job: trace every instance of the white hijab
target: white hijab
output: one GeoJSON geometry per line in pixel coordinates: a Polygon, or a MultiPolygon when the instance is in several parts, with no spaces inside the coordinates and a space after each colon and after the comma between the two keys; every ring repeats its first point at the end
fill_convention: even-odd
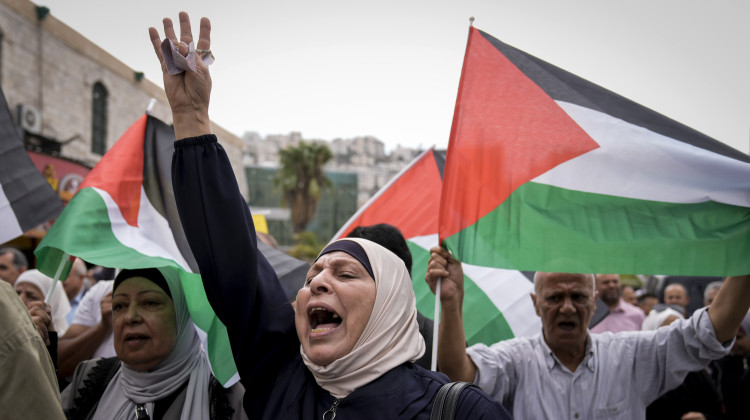
{"type": "MultiPolygon", "coordinates": [[[[72,308],[61,284],[58,284],[55,288],[50,302],[51,316],[53,324],[58,336],[62,336],[66,331],[68,327],[66,317],[72,308]]],[[[22,283],[29,283],[35,285],[41,292],[45,299],[54,280],[36,269],[27,270],[20,274],[15,283],[15,287],[22,283]]]]}
{"type": "Polygon", "coordinates": [[[414,362],[425,352],[425,343],[418,330],[416,303],[410,276],[403,262],[394,254],[383,247],[368,240],[357,238],[347,238],[339,240],[354,241],[362,247],[368,257],[374,276],[376,287],[376,297],[370,318],[361,336],[350,353],[326,366],[315,365],[307,356],[301,348],[301,354],[304,362],[315,378],[317,383],[337,398],[343,398],[355,390],[373,381],[392,369],[408,361],[414,362]]]}
{"type": "Polygon", "coordinates": [[[645,319],[642,325],[642,330],[646,331],[649,330],[655,330],[662,326],[662,325],[669,317],[674,316],[678,317],[680,319],[684,319],[683,314],[669,307],[668,307],[661,311],[653,309],[645,319]]]}
{"type": "Polygon", "coordinates": [[[153,370],[145,372],[131,369],[123,363],[107,387],[101,399],[94,416],[94,420],[106,420],[133,419],[136,404],[144,404],[153,419],[154,403],[170,395],[188,381],[186,398],[180,419],[209,419],[209,393],[210,367],[189,313],[180,280],[176,272],[171,269],[159,269],[167,281],[174,304],[177,324],[177,337],[171,353],[158,365],[153,370]]]}

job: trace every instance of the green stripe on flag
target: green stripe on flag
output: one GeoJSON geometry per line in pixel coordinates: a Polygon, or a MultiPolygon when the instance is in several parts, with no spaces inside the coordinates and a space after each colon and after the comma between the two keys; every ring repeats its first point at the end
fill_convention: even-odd
{"type": "Polygon", "coordinates": [[[616,272],[621,273],[687,275],[740,275],[750,272],[750,261],[746,257],[750,252],[750,208],[712,202],[692,203],[687,204],[650,201],[574,191],[537,183],[529,182],[518,188],[504,203],[471,226],[445,240],[445,245],[458,255],[464,255],[467,263],[508,269],[584,273],[616,272]]]}
{"type": "Polygon", "coordinates": [[[104,200],[93,188],[85,188],[79,191],[55,223],[55,228],[51,228],[35,252],[39,270],[50,276],[53,275],[58,263],[65,253],[79,257],[88,262],[104,266],[129,269],[155,267],[171,267],[179,271],[182,284],[191,317],[196,326],[207,334],[208,357],[215,376],[220,383],[225,384],[236,374],[237,370],[234,363],[226,329],[213,312],[207,299],[200,275],[187,272],[174,261],[170,259],[145,255],[136,250],[121,243],[114,234],[104,200]],[[83,219],[87,223],[79,223],[83,219]]]}
{"type": "MultiPolygon", "coordinates": [[[[502,340],[513,338],[514,334],[504,317],[483,290],[479,287],[468,277],[464,275],[464,286],[465,292],[463,316],[463,321],[468,345],[483,343],[489,345],[502,340]]],[[[435,296],[430,290],[425,281],[425,275],[429,258],[429,251],[410,241],[406,241],[412,254],[412,281],[417,303],[417,309],[424,315],[430,319],[434,319],[435,296]]]]}

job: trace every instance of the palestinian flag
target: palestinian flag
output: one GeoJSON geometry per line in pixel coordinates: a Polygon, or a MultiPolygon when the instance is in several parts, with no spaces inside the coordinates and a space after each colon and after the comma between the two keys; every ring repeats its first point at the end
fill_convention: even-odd
{"type": "Polygon", "coordinates": [[[69,254],[103,266],[132,269],[154,267],[169,267],[179,272],[190,313],[203,338],[214,375],[226,387],[238,379],[225,327],[215,315],[206,297],[196,263],[185,238],[177,211],[171,183],[171,163],[175,137],[173,128],[145,114],[130,127],[87,176],[76,194],[34,252],[40,262],[39,270],[53,277],[61,261],[69,254]]]}
{"type": "Polygon", "coordinates": [[[621,273],[724,276],[750,273],[750,157],[686,126],[503,43],[476,28],[471,28],[462,72],[446,162],[440,217],[440,238],[462,260],[473,264],[511,269],[569,272],[621,273]]]}
{"type": "MultiPolygon", "coordinates": [[[[405,237],[413,258],[412,277],[418,310],[431,320],[434,316],[435,298],[424,280],[429,256],[429,249],[438,245],[438,213],[445,157],[444,153],[427,149],[379,191],[339,230],[334,239],[344,237],[357,226],[369,226],[385,222],[400,229],[405,237]]],[[[522,272],[463,264],[466,293],[464,308],[464,322],[468,344],[483,343],[489,344],[518,336],[529,336],[538,333],[540,329],[539,317],[535,316],[529,295],[534,286],[522,272]]]]}
{"type": "Polygon", "coordinates": [[[2,90],[0,90],[0,244],[15,238],[43,223],[55,218],[63,210],[63,203],[49,184],[35,166],[28,155],[19,136],[17,127],[13,122],[9,108],[2,90]]]}

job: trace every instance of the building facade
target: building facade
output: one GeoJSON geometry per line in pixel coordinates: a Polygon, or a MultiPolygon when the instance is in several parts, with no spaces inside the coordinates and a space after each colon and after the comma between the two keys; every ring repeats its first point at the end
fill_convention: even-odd
{"type": "MultiPolygon", "coordinates": [[[[93,167],[107,150],[117,141],[121,134],[145,112],[153,100],[151,115],[171,125],[171,113],[164,90],[54,17],[47,8],[38,6],[27,0],[0,0],[0,84],[27,148],[38,153],[68,160],[89,168],[93,167]]],[[[227,151],[242,191],[247,189],[242,166],[242,140],[213,123],[212,128],[227,151]]]]}

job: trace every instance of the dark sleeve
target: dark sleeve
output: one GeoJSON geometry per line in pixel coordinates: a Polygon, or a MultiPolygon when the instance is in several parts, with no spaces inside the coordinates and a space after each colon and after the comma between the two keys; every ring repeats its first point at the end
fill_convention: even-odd
{"type": "Polygon", "coordinates": [[[461,394],[456,410],[455,419],[475,420],[511,420],[513,416],[498,402],[493,400],[485,393],[481,389],[472,387],[467,387],[461,394]]]}
{"type": "Polygon", "coordinates": [[[51,358],[56,372],[58,371],[58,337],[57,332],[53,331],[49,331],[48,334],[50,345],[46,347],[49,354],[51,358]]]}
{"type": "Polygon", "coordinates": [[[176,141],[172,164],[172,181],[179,215],[190,247],[199,267],[207,297],[214,311],[227,328],[233,354],[243,385],[246,389],[245,408],[247,412],[261,413],[268,393],[281,367],[299,352],[299,343],[295,332],[293,310],[270,264],[258,250],[256,235],[249,208],[240,192],[226,153],[213,134],[176,141]]]}

